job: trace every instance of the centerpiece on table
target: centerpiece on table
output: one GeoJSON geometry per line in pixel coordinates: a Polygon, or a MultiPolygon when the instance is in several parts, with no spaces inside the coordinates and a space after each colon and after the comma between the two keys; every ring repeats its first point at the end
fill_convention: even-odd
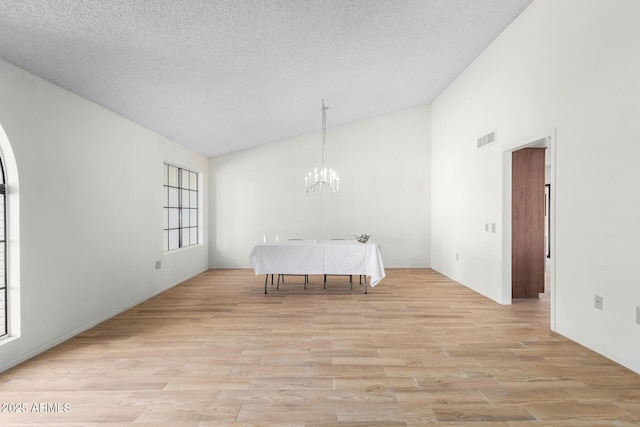
{"type": "Polygon", "coordinates": [[[367,243],[368,239],[372,236],[366,234],[362,234],[360,235],[354,235],[354,236],[358,242],[363,243],[367,243]]]}

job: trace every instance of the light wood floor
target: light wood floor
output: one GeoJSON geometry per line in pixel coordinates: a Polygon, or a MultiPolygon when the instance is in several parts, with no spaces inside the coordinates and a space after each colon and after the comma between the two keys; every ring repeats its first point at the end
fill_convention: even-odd
{"type": "Polygon", "coordinates": [[[280,291],[264,295],[264,278],[254,276],[251,270],[212,270],[182,284],[0,375],[0,402],[28,404],[27,413],[0,413],[0,425],[147,426],[415,426],[433,423],[450,426],[640,426],[640,376],[564,338],[549,332],[549,302],[548,297],[501,306],[428,269],[389,269],[386,279],[364,296],[359,285],[350,291],[346,277],[330,277],[326,292],[322,290],[321,276],[312,276],[306,292],[302,288],[302,277],[288,277],[280,291]],[[48,411],[57,409],[61,412],[34,412],[33,403],[48,411]]]}

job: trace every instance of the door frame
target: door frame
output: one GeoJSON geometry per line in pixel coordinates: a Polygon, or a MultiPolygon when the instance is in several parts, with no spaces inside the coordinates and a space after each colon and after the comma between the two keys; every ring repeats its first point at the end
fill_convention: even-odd
{"type": "Polygon", "coordinates": [[[549,183],[554,190],[551,194],[549,217],[550,225],[550,234],[549,239],[551,250],[551,257],[549,261],[550,301],[550,329],[555,332],[556,318],[556,282],[555,278],[556,264],[556,250],[555,246],[556,236],[555,226],[556,198],[557,191],[556,180],[556,160],[557,130],[553,129],[542,131],[528,138],[508,144],[503,149],[502,199],[502,216],[501,220],[503,233],[502,250],[502,301],[506,304],[512,304],[512,228],[511,224],[512,218],[512,153],[523,148],[546,148],[550,165],[549,183]]]}

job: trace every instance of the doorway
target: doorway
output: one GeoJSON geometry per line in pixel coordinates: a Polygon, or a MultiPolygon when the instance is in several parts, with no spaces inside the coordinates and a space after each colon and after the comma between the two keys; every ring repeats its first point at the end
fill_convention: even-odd
{"type": "Polygon", "coordinates": [[[545,180],[545,154],[546,148],[528,147],[517,150],[512,153],[512,271],[512,298],[539,298],[539,294],[544,293],[545,259],[545,180]]]}
{"type": "MultiPolygon", "coordinates": [[[[519,215],[518,210],[513,208],[514,190],[513,178],[515,174],[521,175],[522,171],[514,160],[514,153],[521,151],[526,154],[526,149],[536,149],[545,156],[541,166],[539,158],[535,167],[538,178],[535,185],[540,188],[536,192],[537,203],[535,208],[541,216],[541,222],[535,234],[538,249],[526,249],[536,251],[535,274],[536,287],[531,295],[535,298],[539,295],[535,292],[541,288],[543,293],[548,288],[551,316],[550,322],[551,330],[555,330],[555,191],[549,193],[549,197],[545,198],[545,184],[549,184],[549,188],[555,188],[555,157],[556,133],[554,129],[542,132],[538,136],[506,146],[503,151],[502,212],[502,226],[504,232],[502,238],[502,298],[504,303],[510,304],[514,298],[522,298],[523,296],[514,291],[514,285],[518,287],[517,278],[514,284],[514,260],[516,256],[524,256],[513,252],[520,250],[517,236],[514,242],[514,233],[519,233],[514,222],[514,215],[519,215]],[[543,177],[540,182],[541,173],[543,177]]],[[[528,271],[517,273],[519,266],[515,266],[516,274],[529,275],[528,271]]]]}

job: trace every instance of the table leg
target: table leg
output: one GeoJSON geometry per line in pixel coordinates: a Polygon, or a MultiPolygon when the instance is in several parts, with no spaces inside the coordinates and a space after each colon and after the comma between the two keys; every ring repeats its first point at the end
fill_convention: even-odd
{"type": "Polygon", "coordinates": [[[365,274],[364,279],[364,290],[365,292],[363,293],[367,294],[367,277],[365,274]]]}
{"type": "Polygon", "coordinates": [[[269,275],[267,274],[265,278],[265,286],[264,293],[267,294],[267,287],[269,275]]]}

